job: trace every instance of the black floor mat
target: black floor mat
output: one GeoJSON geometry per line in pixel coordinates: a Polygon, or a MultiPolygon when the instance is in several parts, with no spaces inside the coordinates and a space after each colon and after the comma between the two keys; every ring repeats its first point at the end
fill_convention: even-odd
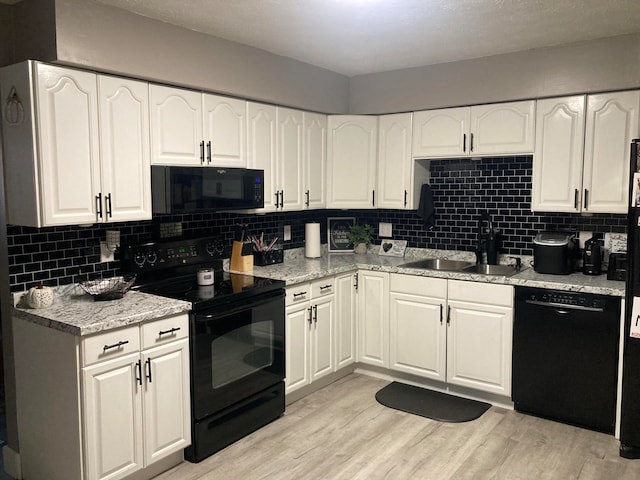
{"type": "Polygon", "coordinates": [[[479,418],[491,405],[487,403],[476,401],[401,383],[394,382],[379,390],[376,394],[376,400],[384,406],[443,422],[450,422],[454,423],[470,421],[479,418]]]}

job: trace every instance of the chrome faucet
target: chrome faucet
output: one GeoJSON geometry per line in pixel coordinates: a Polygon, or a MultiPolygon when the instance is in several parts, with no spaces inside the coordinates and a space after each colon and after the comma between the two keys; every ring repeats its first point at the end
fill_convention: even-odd
{"type": "Polygon", "coordinates": [[[476,264],[483,264],[483,253],[487,252],[487,264],[493,264],[497,263],[497,254],[499,246],[498,234],[496,229],[494,229],[492,218],[487,211],[481,211],[478,226],[478,240],[476,252],[476,264]],[[487,222],[487,229],[483,229],[484,222],[487,222]]]}

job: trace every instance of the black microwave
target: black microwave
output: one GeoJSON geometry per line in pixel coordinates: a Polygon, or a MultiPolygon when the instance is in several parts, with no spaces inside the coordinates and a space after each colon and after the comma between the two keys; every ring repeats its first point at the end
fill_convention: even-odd
{"type": "Polygon", "coordinates": [[[168,214],[227,210],[264,208],[264,170],[236,168],[165,166],[152,165],[151,169],[152,189],[152,208],[154,214],[168,214]]]}

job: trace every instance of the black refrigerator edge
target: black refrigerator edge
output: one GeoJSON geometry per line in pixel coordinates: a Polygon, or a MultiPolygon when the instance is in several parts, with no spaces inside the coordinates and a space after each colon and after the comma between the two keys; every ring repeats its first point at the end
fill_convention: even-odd
{"type": "Polygon", "coordinates": [[[640,459],[640,139],[634,139],[631,144],[628,224],[627,233],[627,275],[625,289],[625,320],[622,334],[624,335],[622,397],[620,427],[620,456],[632,459],[640,459]]]}

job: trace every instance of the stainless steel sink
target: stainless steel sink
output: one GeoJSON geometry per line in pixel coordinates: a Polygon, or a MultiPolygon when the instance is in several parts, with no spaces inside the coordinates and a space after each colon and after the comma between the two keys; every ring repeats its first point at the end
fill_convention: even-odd
{"type": "Polygon", "coordinates": [[[474,266],[473,262],[436,258],[428,258],[399,265],[399,267],[435,270],[444,271],[460,271],[468,267],[474,266]]]}
{"type": "Polygon", "coordinates": [[[468,273],[475,273],[489,275],[495,275],[510,276],[519,273],[515,266],[509,265],[499,265],[477,264],[473,264],[462,269],[461,272],[468,273]]]}

